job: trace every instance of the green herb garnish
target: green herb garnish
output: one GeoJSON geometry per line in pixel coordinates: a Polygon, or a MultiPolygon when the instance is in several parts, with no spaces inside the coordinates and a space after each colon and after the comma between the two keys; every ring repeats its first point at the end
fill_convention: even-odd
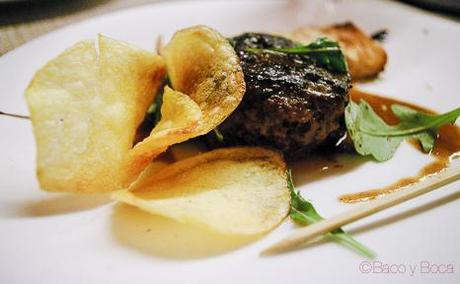
{"type": "Polygon", "coordinates": [[[338,43],[334,41],[327,38],[318,38],[313,42],[306,45],[300,44],[293,47],[281,48],[266,48],[268,49],[251,48],[245,49],[252,52],[276,52],[288,54],[293,54],[306,55],[317,62],[317,63],[330,71],[334,72],[343,73],[347,73],[348,71],[347,65],[343,54],[338,43]]]}
{"type": "MultiPolygon", "coordinates": [[[[307,225],[318,222],[324,219],[323,217],[319,215],[311,203],[303,198],[298,191],[295,190],[292,179],[291,170],[287,171],[288,181],[288,187],[290,191],[291,196],[291,200],[290,215],[291,219],[298,224],[303,225],[307,225]]],[[[371,250],[357,241],[350,235],[340,228],[326,234],[326,238],[327,237],[339,243],[340,244],[352,249],[365,256],[371,258],[375,258],[375,253],[371,250]]]]}
{"type": "Polygon", "coordinates": [[[169,80],[165,79],[162,86],[159,90],[160,90],[156,95],[154,100],[150,106],[147,111],[147,118],[153,123],[153,127],[155,127],[157,123],[161,120],[161,109],[163,101],[163,97],[164,87],[165,86],[169,84],[169,80]]]}
{"type": "Polygon", "coordinates": [[[460,107],[449,112],[439,115],[426,114],[404,106],[395,104],[391,106],[392,112],[399,118],[400,123],[396,125],[389,125],[382,120],[374,111],[369,104],[362,100],[359,105],[351,100],[345,110],[345,118],[347,129],[353,141],[356,151],[361,155],[371,155],[378,161],[385,161],[390,159],[394,154],[400,144],[403,140],[412,138],[418,140],[425,152],[429,152],[433,149],[436,136],[440,127],[445,124],[453,124],[460,115],[460,107]]]}
{"type": "Polygon", "coordinates": [[[217,127],[213,129],[214,134],[218,142],[223,142],[224,138],[223,134],[222,134],[218,128],[219,127],[217,127]]]}
{"type": "Polygon", "coordinates": [[[150,107],[148,111],[148,113],[153,115],[155,116],[154,125],[156,125],[161,119],[161,109],[163,101],[163,91],[156,96],[154,101],[150,107]]]}

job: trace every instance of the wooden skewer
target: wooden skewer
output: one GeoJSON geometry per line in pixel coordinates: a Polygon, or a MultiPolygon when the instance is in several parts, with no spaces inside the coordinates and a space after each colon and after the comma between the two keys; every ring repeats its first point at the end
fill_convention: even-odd
{"type": "Polygon", "coordinates": [[[28,116],[15,114],[11,113],[7,113],[2,111],[0,111],[0,115],[3,115],[17,118],[26,119],[30,119],[30,117],[28,116]]]}
{"type": "Polygon", "coordinates": [[[451,165],[443,171],[435,175],[429,177],[417,183],[398,192],[392,194],[387,197],[374,201],[338,215],[332,218],[321,221],[297,230],[289,236],[262,251],[263,255],[274,254],[294,249],[317,237],[332,231],[345,225],[406,201],[413,198],[431,191],[460,179],[460,167],[451,165]]]}

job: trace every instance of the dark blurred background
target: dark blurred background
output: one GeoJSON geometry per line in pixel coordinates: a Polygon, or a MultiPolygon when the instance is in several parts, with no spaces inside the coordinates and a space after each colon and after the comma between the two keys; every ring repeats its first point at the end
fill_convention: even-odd
{"type": "MultiPolygon", "coordinates": [[[[77,22],[87,18],[120,9],[169,0],[0,0],[0,55],[36,37],[65,25],[77,22]]],[[[403,2],[428,10],[441,14],[456,21],[460,21],[460,0],[404,0],[403,2]]],[[[306,1],[325,1],[323,0],[303,0],[306,1]]],[[[332,2],[341,0],[326,0],[332,2]]]]}
{"type": "Polygon", "coordinates": [[[401,1],[426,9],[434,10],[436,11],[454,15],[455,16],[460,16],[460,0],[407,0],[405,1],[401,1]]]}

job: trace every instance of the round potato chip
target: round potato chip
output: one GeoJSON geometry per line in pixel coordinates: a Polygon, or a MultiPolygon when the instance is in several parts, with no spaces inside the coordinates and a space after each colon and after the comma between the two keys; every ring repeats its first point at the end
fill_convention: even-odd
{"type": "Polygon", "coordinates": [[[195,102],[185,94],[175,91],[168,87],[165,87],[161,112],[161,119],[157,124],[148,137],[134,146],[129,152],[125,166],[127,179],[125,185],[127,186],[138,177],[141,171],[145,169],[152,160],[155,157],[163,152],[171,145],[185,141],[192,137],[196,136],[196,133],[199,121],[202,116],[201,110],[195,102]]]}
{"type": "Polygon", "coordinates": [[[213,129],[218,125],[238,106],[245,92],[245,84],[242,69],[237,55],[227,39],[211,28],[204,26],[195,26],[177,32],[161,53],[165,59],[169,78],[173,88],[191,97],[199,106],[202,111],[203,115],[199,125],[199,135],[205,134],[213,129]]]}
{"type": "Polygon", "coordinates": [[[165,167],[161,167],[158,171],[148,171],[150,175],[143,174],[141,178],[128,190],[114,192],[112,196],[115,200],[130,204],[151,213],[171,218],[179,221],[204,227],[226,234],[253,235],[266,232],[277,226],[288,215],[290,204],[290,196],[287,183],[286,170],[282,157],[276,152],[261,148],[247,147],[216,150],[186,159],[165,167]]]}
{"type": "Polygon", "coordinates": [[[25,94],[33,126],[37,147],[37,173],[41,188],[51,191],[88,193],[112,191],[123,187],[125,171],[124,162],[128,153],[132,146],[136,130],[143,118],[155,94],[160,86],[166,71],[164,61],[160,56],[125,43],[100,35],[97,39],[97,44],[93,41],[85,41],[77,43],[52,60],[36,73],[25,94]]]}

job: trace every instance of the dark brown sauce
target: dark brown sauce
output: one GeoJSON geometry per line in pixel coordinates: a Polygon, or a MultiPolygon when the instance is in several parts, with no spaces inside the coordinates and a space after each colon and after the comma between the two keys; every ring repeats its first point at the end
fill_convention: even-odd
{"type": "MultiPolygon", "coordinates": [[[[436,174],[442,171],[447,167],[452,159],[459,156],[460,146],[460,127],[453,125],[445,125],[440,128],[438,136],[435,141],[435,145],[430,155],[436,159],[422,168],[416,176],[403,178],[385,187],[366,191],[339,196],[339,200],[346,203],[353,203],[375,199],[402,189],[410,185],[417,183],[428,176],[436,174]]],[[[362,99],[368,102],[373,108],[376,113],[389,124],[395,124],[399,122],[398,118],[392,113],[390,106],[393,104],[398,104],[406,106],[429,113],[436,113],[431,110],[405,102],[393,99],[383,97],[363,92],[359,90],[353,89],[350,93],[352,100],[357,101],[362,99]]],[[[410,141],[411,145],[421,150],[419,143],[415,141],[410,141]]]]}

